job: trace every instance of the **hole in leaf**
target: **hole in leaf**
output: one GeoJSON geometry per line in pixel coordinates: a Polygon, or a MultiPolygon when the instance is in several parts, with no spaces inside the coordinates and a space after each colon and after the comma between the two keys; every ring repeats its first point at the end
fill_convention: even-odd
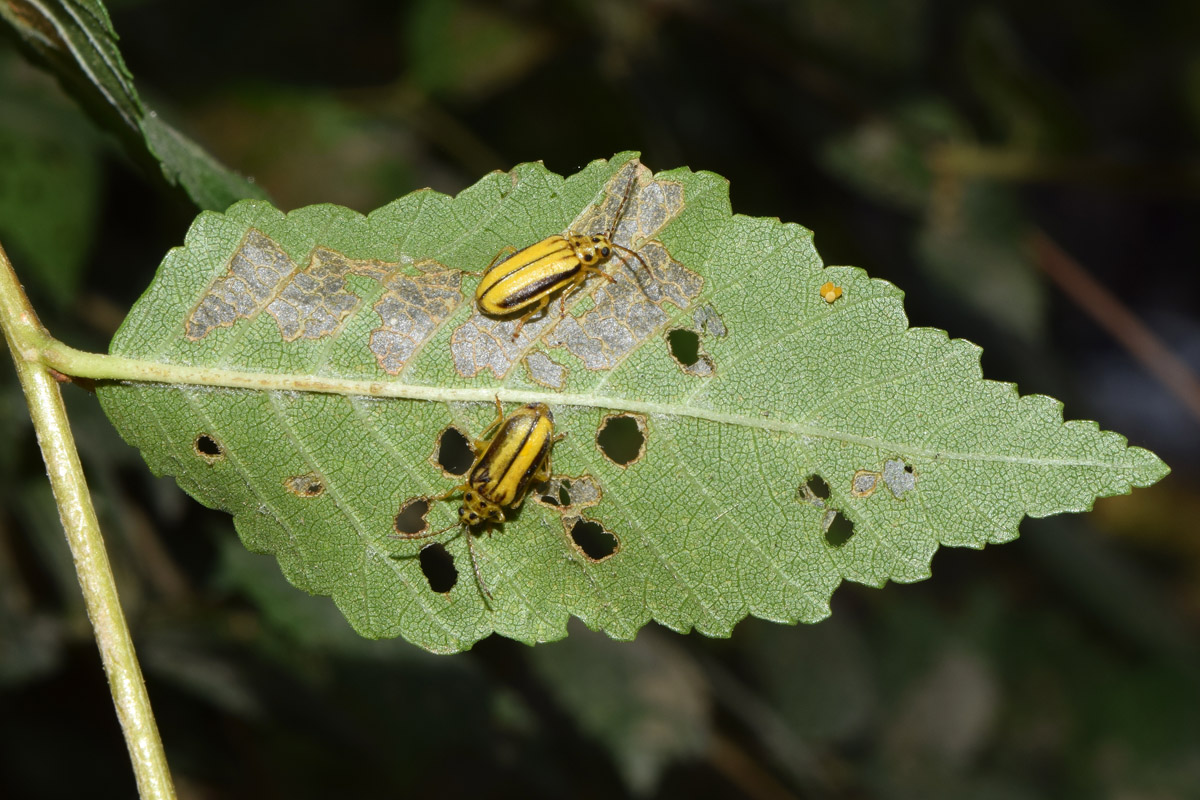
{"type": "Polygon", "coordinates": [[[557,509],[578,508],[596,505],[599,501],[602,493],[599,487],[589,475],[582,475],[574,478],[563,476],[552,476],[549,480],[539,487],[534,499],[546,506],[557,509]]]}
{"type": "Polygon", "coordinates": [[[841,547],[853,536],[854,530],[853,522],[844,515],[837,512],[832,512],[833,516],[827,520],[827,524],[825,532],[825,537],[828,544],[834,547],[841,547]]]}
{"type": "Polygon", "coordinates": [[[219,442],[213,437],[207,434],[201,434],[194,440],[194,450],[198,456],[211,463],[223,458],[225,454],[223,449],[219,442]]]}
{"type": "Polygon", "coordinates": [[[441,543],[432,543],[422,549],[419,554],[419,563],[432,591],[439,593],[447,593],[457,584],[458,572],[454,564],[454,559],[441,543]]]}
{"type": "Polygon", "coordinates": [[[570,481],[566,479],[547,481],[545,493],[541,497],[542,501],[547,504],[558,507],[565,507],[571,505],[570,487],[570,481]]]}
{"type": "Polygon", "coordinates": [[[424,497],[409,501],[404,505],[394,519],[394,528],[397,534],[403,537],[422,533],[427,525],[425,518],[430,506],[428,501],[424,497]]]}
{"type": "Polygon", "coordinates": [[[615,535],[608,531],[600,523],[579,519],[575,523],[570,532],[572,540],[578,549],[591,561],[598,562],[614,554],[619,548],[619,541],[615,535]]]}
{"type": "Polygon", "coordinates": [[[475,455],[471,448],[470,441],[458,428],[450,427],[443,431],[440,437],[437,454],[437,462],[440,468],[451,475],[464,475],[474,463],[475,455]]]}
{"type": "Polygon", "coordinates": [[[644,451],[645,437],[645,422],[633,415],[623,414],[606,417],[597,436],[597,444],[603,455],[611,461],[622,467],[627,466],[640,458],[644,451]]]}
{"type": "Polygon", "coordinates": [[[673,329],[667,333],[667,339],[671,354],[679,363],[685,366],[694,366],[699,360],[699,336],[694,330],[680,329],[673,329]]]}
{"type": "Polygon", "coordinates": [[[813,474],[806,479],[805,484],[809,491],[816,497],[823,499],[827,499],[830,495],[830,488],[828,483],[818,474],[813,474]]]}
{"type": "Polygon", "coordinates": [[[806,478],[796,491],[796,499],[801,502],[807,503],[818,508],[826,508],[825,500],[829,498],[831,490],[828,483],[819,475],[814,473],[806,478]]]}

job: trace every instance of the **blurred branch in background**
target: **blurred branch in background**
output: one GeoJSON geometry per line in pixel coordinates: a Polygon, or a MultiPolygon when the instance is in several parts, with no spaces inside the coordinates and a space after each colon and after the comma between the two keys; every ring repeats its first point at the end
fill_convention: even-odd
{"type": "Polygon", "coordinates": [[[1200,163],[1183,161],[1177,164],[1147,164],[1083,155],[1048,155],[1014,148],[976,146],[962,143],[932,147],[928,157],[930,168],[935,174],[952,175],[964,179],[978,178],[1018,183],[1069,183],[1086,186],[1102,186],[1130,191],[1172,195],[1200,193],[1200,163]]]}
{"type": "MultiPolygon", "coordinates": [[[[1044,233],[1036,230],[1027,238],[1036,265],[1062,289],[1067,296],[1082,309],[1182,403],[1195,418],[1200,422],[1200,380],[1190,366],[1167,347],[1160,338],[1121,302],[1116,295],[1093,278],[1088,271],[1044,233]]],[[[1137,280],[1137,270],[1130,270],[1130,285],[1141,291],[1145,287],[1137,280]]]]}

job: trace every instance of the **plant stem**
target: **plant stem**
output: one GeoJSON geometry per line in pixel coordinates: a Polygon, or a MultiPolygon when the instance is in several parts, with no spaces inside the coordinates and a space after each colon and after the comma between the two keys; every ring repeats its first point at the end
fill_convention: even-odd
{"type": "Polygon", "coordinates": [[[38,344],[47,336],[24,293],[4,251],[0,245],[0,323],[11,350],[49,476],[123,732],[131,758],[140,795],[143,800],[169,800],[176,795],[128,626],[120,605],[117,590],[98,523],[88,490],[58,385],[50,369],[39,360],[38,344]]]}

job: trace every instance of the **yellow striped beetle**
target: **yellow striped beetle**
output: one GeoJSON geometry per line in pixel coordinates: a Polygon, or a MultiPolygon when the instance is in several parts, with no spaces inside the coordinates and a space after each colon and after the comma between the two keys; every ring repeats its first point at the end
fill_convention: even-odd
{"type": "Polygon", "coordinates": [[[570,233],[566,236],[556,234],[519,250],[510,246],[501,251],[485,270],[475,293],[476,303],[482,313],[492,316],[507,316],[524,311],[511,337],[515,340],[526,322],[531,316],[544,310],[553,295],[562,290],[562,317],[566,314],[566,299],[583,285],[589,275],[600,274],[612,283],[613,279],[600,268],[618,251],[631,255],[649,269],[641,255],[630,249],[614,243],[612,239],[637,182],[635,174],[629,181],[609,232],[593,234],[570,233]],[[502,259],[506,252],[513,253],[502,259]]]}
{"type": "MultiPolygon", "coordinates": [[[[525,405],[505,417],[498,396],[496,400],[497,417],[484,431],[485,437],[471,443],[476,458],[463,483],[440,495],[428,498],[430,502],[444,500],[459,492],[464,495],[457,524],[462,526],[476,579],[481,590],[490,599],[492,595],[483,579],[473,547],[470,528],[482,524],[489,526],[506,522],[504,508],[516,508],[521,505],[530,487],[548,480],[550,476],[550,451],[553,444],[564,436],[554,436],[553,417],[547,405],[541,403],[525,405]],[[486,433],[494,429],[495,433],[487,440],[486,433]]],[[[453,525],[437,531],[408,534],[393,534],[393,538],[422,539],[438,535],[452,529],[453,525]]]]}

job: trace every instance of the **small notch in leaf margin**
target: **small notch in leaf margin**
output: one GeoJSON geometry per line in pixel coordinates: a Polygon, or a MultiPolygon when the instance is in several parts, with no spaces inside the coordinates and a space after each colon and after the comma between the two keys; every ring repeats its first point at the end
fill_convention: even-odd
{"type": "Polygon", "coordinates": [[[598,522],[577,517],[572,522],[564,519],[572,546],[592,563],[599,563],[618,553],[622,547],[618,537],[598,522]]]}
{"type": "Polygon", "coordinates": [[[605,458],[622,468],[627,467],[641,459],[644,454],[647,435],[647,425],[646,418],[640,414],[622,413],[606,415],[602,421],[596,437],[597,447],[605,458]]]}
{"type": "Polygon", "coordinates": [[[193,449],[196,455],[211,464],[219,461],[225,459],[225,450],[221,443],[209,433],[202,433],[197,436],[193,443],[193,449]]]}

